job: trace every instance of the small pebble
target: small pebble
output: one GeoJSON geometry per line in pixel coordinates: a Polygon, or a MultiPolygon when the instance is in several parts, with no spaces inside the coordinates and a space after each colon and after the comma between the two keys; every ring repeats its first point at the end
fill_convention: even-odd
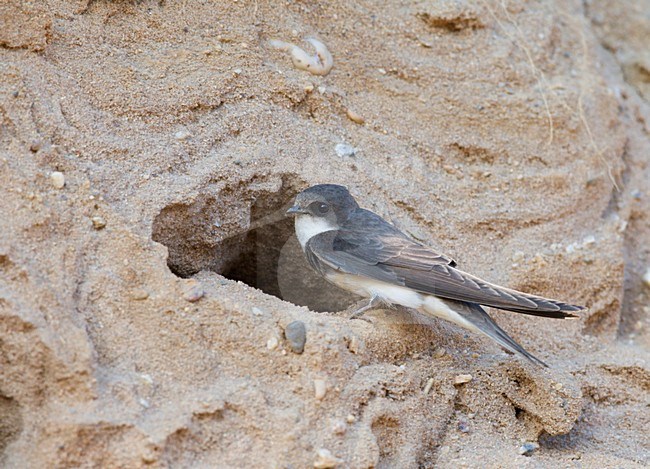
{"type": "Polygon", "coordinates": [[[423,391],[425,395],[429,394],[430,391],[434,383],[434,379],[433,378],[429,378],[425,386],[423,391]]]}
{"type": "Polygon", "coordinates": [[[58,189],[62,189],[65,185],[65,178],[63,173],[58,171],[55,171],[50,174],[50,181],[54,188],[58,189]]]}
{"type": "Polygon", "coordinates": [[[650,267],[648,267],[645,273],[642,278],[643,281],[645,285],[649,288],[650,288],[650,267]]]}
{"type": "Polygon", "coordinates": [[[255,307],[255,306],[251,308],[252,314],[255,316],[262,316],[264,315],[264,311],[258,307],[255,307]]]}
{"type": "Polygon", "coordinates": [[[327,391],[327,384],[325,380],[321,379],[316,379],[313,381],[314,387],[314,391],[315,397],[317,400],[321,400],[324,398],[327,391]]]}
{"type": "Polygon", "coordinates": [[[347,109],[347,117],[352,121],[358,124],[363,124],[365,123],[365,119],[360,115],[354,111],[350,109],[347,109]]]}
{"type": "Polygon", "coordinates": [[[588,235],[590,236],[585,237],[583,241],[583,245],[586,246],[588,246],[595,243],[596,241],[595,237],[592,235],[588,235]]]}
{"type": "Polygon", "coordinates": [[[462,420],[458,422],[458,430],[463,433],[468,433],[470,432],[470,428],[468,422],[462,420]]]}
{"type": "Polygon", "coordinates": [[[175,133],[174,136],[175,139],[180,141],[188,139],[191,135],[189,131],[185,130],[180,130],[175,133]]]}
{"type": "Polygon", "coordinates": [[[330,469],[335,467],[343,461],[337,458],[327,449],[322,448],[317,451],[317,456],[315,461],[313,467],[317,469],[330,469]]]}
{"type": "Polygon", "coordinates": [[[198,281],[194,279],[189,279],[185,284],[183,291],[183,297],[186,301],[191,302],[196,302],[204,296],[204,291],[202,285],[198,281]]]}
{"type": "Polygon", "coordinates": [[[267,342],[266,346],[268,350],[275,350],[279,344],[278,338],[275,336],[273,336],[267,340],[267,342]]]}
{"type": "Polygon", "coordinates": [[[40,140],[34,140],[30,145],[30,151],[36,153],[41,148],[42,144],[40,140]]]}
{"type": "Polygon", "coordinates": [[[106,221],[100,216],[95,216],[91,218],[91,221],[94,229],[99,230],[103,229],[106,225],[106,221]]]}
{"type": "Polygon", "coordinates": [[[340,143],[335,146],[335,150],[338,156],[341,157],[351,157],[355,155],[357,150],[349,144],[340,143]]]}
{"type": "Polygon", "coordinates": [[[346,417],[346,422],[349,424],[351,424],[355,422],[356,421],[356,417],[354,415],[350,414],[349,413],[346,417]]]}
{"type": "Polygon", "coordinates": [[[454,379],[454,385],[459,385],[464,384],[470,382],[473,378],[471,374],[460,374],[462,375],[457,375],[454,379]]]}
{"type": "Polygon", "coordinates": [[[518,450],[519,454],[522,455],[527,456],[531,456],[534,452],[536,450],[539,448],[539,444],[535,442],[525,442],[518,450]]]}
{"type": "Polygon", "coordinates": [[[131,298],[138,301],[145,300],[149,297],[149,293],[143,288],[135,288],[135,289],[131,291],[131,298]]]}
{"type": "Polygon", "coordinates": [[[284,333],[286,338],[289,343],[291,350],[295,353],[299,354],[303,353],[306,340],[306,327],[303,321],[296,320],[288,324],[285,329],[284,333]]]}

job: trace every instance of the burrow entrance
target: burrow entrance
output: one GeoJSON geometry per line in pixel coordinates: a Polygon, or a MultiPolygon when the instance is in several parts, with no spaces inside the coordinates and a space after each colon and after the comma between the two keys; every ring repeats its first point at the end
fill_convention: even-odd
{"type": "Polygon", "coordinates": [[[163,208],[154,220],[152,234],[153,240],[165,245],[169,252],[167,264],[172,272],[180,277],[188,278],[202,270],[211,270],[229,279],[241,281],[253,287],[292,303],[308,307],[315,311],[340,311],[360,299],[326,282],[313,271],[307,262],[294,233],[293,219],[286,217],[285,213],[303,186],[286,180],[253,181],[199,194],[189,203],[175,203],[163,208]]]}

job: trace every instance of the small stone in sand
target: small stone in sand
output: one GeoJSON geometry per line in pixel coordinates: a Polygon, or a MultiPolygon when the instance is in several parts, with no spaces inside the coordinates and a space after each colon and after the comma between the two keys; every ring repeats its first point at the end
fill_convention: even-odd
{"type": "Polygon", "coordinates": [[[50,174],[50,181],[54,188],[58,189],[62,189],[65,185],[65,178],[63,173],[58,171],[55,171],[50,174]]]}
{"type": "Polygon", "coordinates": [[[174,138],[179,141],[186,140],[191,136],[190,132],[186,130],[179,130],[174,134],[174,138]]]}
{"type": "Polygon", "coordinates": [[[94,229],[99,230],[103,229],[106,225],[106,221],[100,216],[95,216],[91,218],[91,221],[94,229]]]}
{"type": "Polygon", "coordinates": [[[327,449],[322,448],[317,451],[317,456],[314,462],[313,467],[317,469],[330,469],[335,467],[343,461],[337,458],[327,449]]]}
{"type": "Polygon", "coordinates": [[[423,390],[424,394],[428,394],[430,391],[434,383],[434,379],[433,378],[429,378],[423,390]]]}
{"type": "Polygon", "coordinates": [[[352,121],[358,124],[363,124],[365,123],[365,119],[360,115],[354,111],[350,109],[347,109],[347,117],[352,121]]]}
{"type": "Polygon", "coordinates": [[[197,281],[191,278],[186,284],[183,289],[183,297],[186,301],[191,302],[196,302],[204,296],[204,291],[202,285],[197,281]]]}
{"type": "Polygon", "coordinates": [[[272,350],[276,349],[279,343],[278,338],[275,336],[273,336],[267,340],[267,342],[266,346],[268,350],[272,350]]]}
{"type": "Polygon", "coordinates": [[[595,236],[592,235],[586,236],[583,241],[583,245],[586,246],[588,246],[594,244],[596,241],[595,236]]]}
{"type": "Polygon", "coordinates": [[[338,156],[341,157],[351,157],[355,155],[357,150],[355,148],[348,144],[342,143],[340,143],[335,146],[335,150],[338,156]]]}
{"type": "Polygon", "coordinates": [[[291,350],[295,353],[299,354],[303,353],[306,340],[306,327],[303,321],[296,320],[288,324],[285,329],[284,333],[286,338],[289,343],[291,350]]]}
{"type": "Polygon", "coordinates": [[[535,442],[525,442],[518,450],[518,451],[520,455],[529,456],[533,454],[535,450],[539,449],[539,444],[535,442]]]}
{"type": "Polygon", "coordinates": [[[355,422],[356,421],[356,417],[354,415],[350,414],[349,413],[346,417],[346,422],[349,424],[351,424],[355,422]]]}
{"type": "Polygon", "coordinates": [[[131,291],[131,298],[138,301],[145,300],[149,297],[149,293],[143,288],[136,288],[131,291]]]}
{"type": "Polygon", "coordinates": [[[457,375],[454,379],[454,385],[459,385],[464,384],[469,382],[473,379],[471,374],[460,374],[462,375],[457,375]]]}
{"type": "Polygon", "coordinates": [[[314,392],[316,399],[321,400],[323,399],[327,391],[327,384],[325,380],[321,379],[314,379],[313,384],[314,382],[314,392]]]}

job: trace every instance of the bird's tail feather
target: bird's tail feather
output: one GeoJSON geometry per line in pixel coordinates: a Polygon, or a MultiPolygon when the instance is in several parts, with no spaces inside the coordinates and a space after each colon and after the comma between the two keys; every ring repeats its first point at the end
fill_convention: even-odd
{"type": "Polygon", "coordinates": [[[528,352],[502,329],[495,322],[480,305],[473,303],[445,300],[445,302],[467,321],[477,328],[480,332],[492,339],[507,350],[522,356],[534,364],[548,367],[548,365],[533,355],[528,352]]]}

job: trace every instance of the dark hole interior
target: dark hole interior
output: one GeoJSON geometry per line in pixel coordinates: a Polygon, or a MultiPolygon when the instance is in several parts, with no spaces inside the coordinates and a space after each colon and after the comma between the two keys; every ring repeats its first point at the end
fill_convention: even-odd
{"type": "Polygon", "coordinates": [[[284,216],[298,190],[289,185],[283,184],[280,190],[237,190],[223,191],[216,195],[201,195],[190,204],[173,204],[164,208],[154,221],[152,238],[169,249],[168,265],[171,271],[181,277],[189,277],[202,270],[211,270],[229,279],[243,282],[250,286],[298,305],[306,306],[315,311],[337,311],[345,309],[360,299],[328,283],[311,269],[294,234],[293,219],[284,216]]]}

